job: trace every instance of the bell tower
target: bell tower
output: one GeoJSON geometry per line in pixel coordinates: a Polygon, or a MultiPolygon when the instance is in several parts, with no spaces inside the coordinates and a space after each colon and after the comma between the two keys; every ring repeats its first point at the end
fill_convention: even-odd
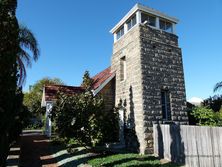
{"type": "Polygon", "coordinates": [[[120,101],[124,102],[125,114],[126,115],[125,124],[126,132],[135,131],[135,136],[131,138],[127,135],[129,139],[125,139],[131,147],[138,147],[138,151],[141,153],[153,153],[153,124],[175,123],[180,124],[188,124],[188,119],[186,111],[186,100],[184,78],[183,66],[181,49],[178,45],[178,37],[176,34],[176,25],[178,21],[176,18],[168,16],[154,9],[138,4],[136,4],[119,22],[110,32],[114,35],[114,39],[111,71],[116,73],[116,84],[115,105],[117,106],[120,101]]]}

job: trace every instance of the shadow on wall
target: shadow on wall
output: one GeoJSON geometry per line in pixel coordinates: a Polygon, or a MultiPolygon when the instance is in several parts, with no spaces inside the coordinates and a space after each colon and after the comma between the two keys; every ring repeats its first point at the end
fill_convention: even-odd
{"type": "Polygon", "coordinates": [[[139,149],[140,145],[138,141],[138,138],[136,134],[135,127],[135,115],[134,111],[135,107],[134,109],[133,95],[133,91],[132,86],[130,86],[129,91],[129,112],[127,121],[126,121],[124,130],[125,136],[126,147],[129,151],[138,152],[139,152],[139,149]]]}
{"type": "Polygon", "coordinates": [[[162,131],[159,123],[157,126],[158,140],[157,138],[158,142],[158,150],[159,158],[162,159],[164,158],[164,149],[163,136],[162,131]]]}
{"type": "Polygon", "coordinates": [[[169,125],[169,129],[165,129],[167,127],[162,126],[158,124],[157,127],[157,131],[158,139],[157,137],[158,143],[158,150],[159,158],[171,159],[171,161],[177,163],[181,165],[184,165],[185,163],[185,159],[184,144],[182,141],[181,134],[181,130],[179,125],[171,124],[169,125]],[[169,130],[170,136],[170,138],[167,137],[166,132],[165,135],[166,135],[165,137],[162,131],[163,131],[163,129],[166,131],[169,130]],[[170,147],[167,147],[167,144],[170,143],[170,147]],[[171,141],[168,141],[169,140],[171,141]]]}
{"type": "Polygon", "coordinates": [[[170,149],[171,158],[171,161],[174,162],[184,165],[185,163],[185,159],[184,146],[184,142],[182,142],[181,134],[181,130],[179,125],[170,125],[170,131],[171,141],[172,139],[170,149]]]}

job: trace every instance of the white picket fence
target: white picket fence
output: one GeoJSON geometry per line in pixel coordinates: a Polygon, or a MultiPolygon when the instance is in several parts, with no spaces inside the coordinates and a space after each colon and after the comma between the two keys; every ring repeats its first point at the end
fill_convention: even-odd
{"type": "Polygon", "coordinates": [[[193,167],[222,167],[222,127],[211,127],[180,125],[182,126],[176,125],[153,125],[154,149],[154,153],[162,158],[170,160],[174,162],[180,163],[186,166],[193,167]]]}

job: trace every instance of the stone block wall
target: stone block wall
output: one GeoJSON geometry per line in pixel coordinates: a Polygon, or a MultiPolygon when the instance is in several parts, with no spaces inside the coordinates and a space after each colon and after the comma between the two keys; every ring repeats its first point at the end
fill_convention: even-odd
{"type": "Polygon", "coordinates": [[[168,33],[139,24],[133,27],[128,33],[121,37],[118,41],[114,43],[111,70],[116,73],[116,86],[115,105],[117,106],[120,100],[124,102],[127,118],[126,123],[129,128],[134,128],[136,133],[137,139],[139,143],[139,149],[140,153],[153,153],[153,139],[152,134],[153,132],[152,127],[153,123],[164,123],[162,119],[161,96],[161,90],[166,89],[170,91],[171,113],[172,121],[182,124],[186,124],[188,120],[186,113],[186,101],[184,79],[181,50],[178,46],[178,38],[176,35],[168,33]],[[125,56],[126,62],[126,79],[123,81],[120,80],[120,59],[125,56]]]}
{"type": "Polygon", "coordinates": [[[141,69],[140,44],[140,35],[139,26],[137,25],[131,29],[131,30],[115,43],[114,42],[111,70],[112,72],[116,72],[116,103],[115,101],[116,107],[119,103],[121,99],[122,100],[126,109],[126,124],[129,129],[135,129],[137,138],[135,142],[137,142],[140,144],[139,149],[140,152],[144,152],[145,138],[143,119],[144,119],[142,97],[142,73],[141,69]],[[120,79],[120,59],[125,56],[126,66],[126,79],[122,81],[120,79]]]}
{"type": "Polygon", "coordinates": [[[143,90],[143,102],[144,118],[145,134],[147,143],[147,147],[146,151],[149,153],[153,153],[153,146],[152,125],[158,123],[164,123],[162,116],[161,94],[161,90],[168,90],[170,94],[171,121],[175,123],[182,124],[188,124],[188,119],[186,111],[186,100],[184,78],[182,56],[181,50],[178,46],[178,38],[176,35],[148,27],[141,24],[140,29],[141,55],[142,80],[143,90]]]}

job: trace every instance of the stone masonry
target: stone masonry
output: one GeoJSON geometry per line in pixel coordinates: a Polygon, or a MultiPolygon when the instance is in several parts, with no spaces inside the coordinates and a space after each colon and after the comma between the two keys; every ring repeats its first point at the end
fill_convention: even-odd
{"type": "Polygon", "coordinates": [[[116,72],[116,90],[115,105],[117,106],[121,100],[125,102],[126,116],[129,121],[127,125],[130,128],[135,128],[137,138],[139,145],[139,149],[140,153],[153,153],[153,148],[152,125],[156,123],[165,123],[162,118],[161,97],[161,90],[168,90],[170,94],[171,121],[180,124],[187,124],[188,120],[186,112],[186,102],[182,56],[181,50],[178,46],[178,38],[176,35],[152,28],[142,24],[138,24],[131,29],[128,33],[123,36],[119,40],[114,43],[111,70],[112,72],[116,72]],[[120,59],[125,56],[126,63],[126,78],[122,82],[120,79],[120,59]]]}

